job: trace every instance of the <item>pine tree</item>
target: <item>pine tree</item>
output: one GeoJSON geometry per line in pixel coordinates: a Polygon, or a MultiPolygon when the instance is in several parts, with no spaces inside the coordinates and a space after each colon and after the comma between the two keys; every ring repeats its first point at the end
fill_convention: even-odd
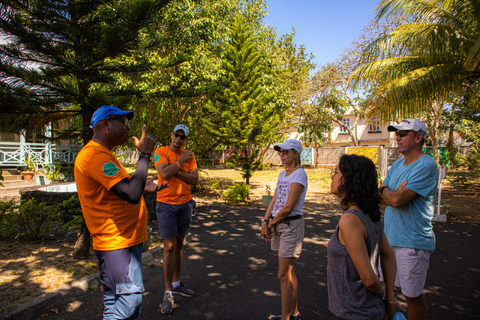
{"type": "Polygon", "coordinates": [[[103,104],[112,104],[125,108],[131,99],[137,92],[115,86],[115,75],[121,73],[133,74],[148,68],[145,61],[129,59],[138,47],[139,39],[138,32],[147,25],[153,14],[168,2],[167,0],[133,0],[127,1],[105,0],[100,1],[82,0],[77,1],[59,0],[55,1],[37,0],[28,1],[20,0],[4,0],[0,5],[0,27],[7,42],[0,44],[0,111],[3,130],[16,131],[26,128],[41,127],[53,121],[64,119],[75,120],[78,130],[84,143],[88,142],[93,134],[89,126],[91,117],[94,111],[103,104]]]}
{"type": "Polygon", "coordinates": [[[262,54],[258,52],[255,35],[241,18],[236,18],[231,30],[222,62],[222,68],[218,86],[208,106],[210,115],[204,122],[205,126],[212,134],[216,135],[223,145],[232,147],[239,150],[233,153],[231,164],[240,169],[247,185],[254,171],[262,167],[262,160],[259,156],[259,148],[263,145],[272,142],[278,136],[277,132],[283,116],[279,106],[274,105],[274,90],[265,84],[264,77],[270,71],[265,66],[262,54]]]}
{"type": "MultiPolygon", "coordinates": [[[[0,45],[0,118],[3,130],[15,130],[40,127],[52,121],[70,119],[79,128],[83,142],[87,143],[91,138],[93,133],[89,126],[93,112],[103,104],[113,104],[123,108],[135,92],[120,90],[114,86],[116,73],[134,73],[146,68],[145,64],[127,59],[138,46],[138,32],[147,25],[152,15],[168,2],[167,0],[131,0],[127,1],[107,0],[98,1],[84,0],[73,1],[63,0],[52,1],[44,0],[3,0],[0,6],[0,28],[7,41],[0,45]]],[[[75,245],[74,258],[89,257],[90,235],[83,221],[82,230],[75,245]]]]}

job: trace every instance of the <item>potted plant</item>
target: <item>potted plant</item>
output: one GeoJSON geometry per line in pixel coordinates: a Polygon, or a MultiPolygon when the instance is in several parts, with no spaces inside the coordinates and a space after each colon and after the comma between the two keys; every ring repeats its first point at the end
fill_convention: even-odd
{"type": "Polygon", "coordinates": [[[266,189],[267,195],[263,195],[262,198],[262,204],[265,209],[268,208],[269,205],[273,198],[273,196],[271,194],[271,189],[269,185],[266,185],[266,189]]]}
{"type": "Polygon", "coordinates": [[[27,166],[25,167],[28,169],[21,171],[22,179],[25,180],[32,180],[34,175],[35,175],[35,169],[34,162],[32,158],[28,157],[26,161],[24,161],[27,166]]]}

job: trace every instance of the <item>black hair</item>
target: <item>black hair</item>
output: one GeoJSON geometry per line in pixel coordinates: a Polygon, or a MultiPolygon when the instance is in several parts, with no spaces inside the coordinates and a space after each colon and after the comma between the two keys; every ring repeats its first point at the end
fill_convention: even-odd
{"type": "Polygon", "coordinates": [[[376,167],[372,160],[363,156],[357,155],[344,155],[340,158],[339,165],[339,170],[343,174],[338,189],[341,200],[341,206],[345,211],[348,207],[349,203],[353,203],[360,208],[362,212],[369,215],[372,221],[379,221],[381,216],[380,207],[380,202],[381,198],[379,194],[378,177],[376,167]]]}

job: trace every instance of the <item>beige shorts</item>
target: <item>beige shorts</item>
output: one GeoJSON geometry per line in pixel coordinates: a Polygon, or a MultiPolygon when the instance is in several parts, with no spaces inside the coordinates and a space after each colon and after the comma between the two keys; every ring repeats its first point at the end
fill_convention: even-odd
{"type": "Polygon", "coordinates": [[[305,227],[304,218],[288,221],[288,223],[280,223],[275,226],[275,232],[272,238],[271,245],[271,250],[278,252],[279,257],[286,258],[299,258],[302,248],[304,236],[304,229],[305,227]]]}
{"type": "Polygon", "coordinates": [[[432,251],[419,250],[410,248],[396,247],[392,247],[395,253],[397,264],[397,270],[395,284],[396,286],[401,288],[402,293],[409,298],[415,298],[421,295],[425,286],[426,278],[431,252],[432,251]]]}

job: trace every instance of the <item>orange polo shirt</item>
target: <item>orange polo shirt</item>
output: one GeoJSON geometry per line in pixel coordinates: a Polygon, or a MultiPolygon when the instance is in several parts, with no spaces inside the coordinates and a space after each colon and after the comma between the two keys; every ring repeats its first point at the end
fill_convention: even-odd
{"type": "MultiPolygon", "coordinates": [[[[165,182],[169,183],[169,187],[157,192],[157,201],[160,202],[175,205],[179,205],[184,204],[193,199],[192,198],[189,184],[174,176],[167,180],[163,180],[158,174],[158,184],[165,182]]],[[[166,163],[164,164],[172,164],[180,158],[182,152],[187,150],[183,149],[177,153],[170,150],[169,146],[165,146],[156,149],[154,158],[155,166],[156,168],[158,164],[166,163]]],[[[193,155],[192,158],[184,162],[179,169],[187,173],[191,170],[197,170],[196,160],[193,155]]]]}
{"type": "Polygon", "coordinates": [[[101,251],[110,251],[134,246],[143,242],[147,239],[147,223],[148,215],[143,196],[138,204],[129,204],[110,191],[113,186],[122,180],[130,177],[124,168],[106,147],[91,140],[82,149],[76,157],[74,171],[77,190],[85,221],[93,239],[93,249],[101,251]]]}

